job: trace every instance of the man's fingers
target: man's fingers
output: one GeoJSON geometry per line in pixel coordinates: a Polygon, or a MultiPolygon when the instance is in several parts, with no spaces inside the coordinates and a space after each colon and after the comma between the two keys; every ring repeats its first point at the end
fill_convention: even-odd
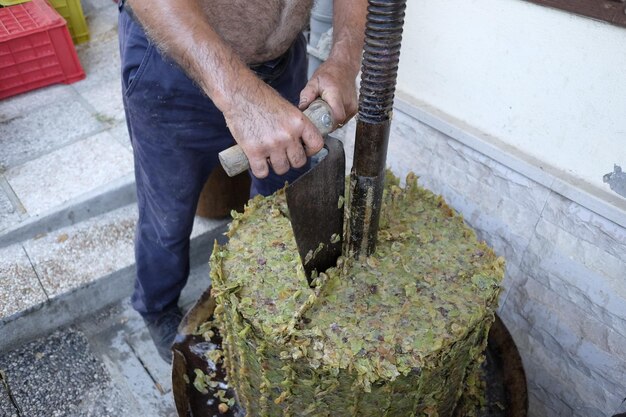
{"type": "Polygon", "coordinates": [[[319,96],[317,89],[312,86],[311,84],[307,84],[300,94],[300,100],[298,106],[300,110],[304,110],[319,96]]]}
{"type": "Polygon", "coordinates": [[[305,146],[306,156],[312,156],[318,152],[322,149],[324,143],[323,138],[315,126],[311,123],[307,123],[303,131],[302,140],[305,146]]]}
{"type": "Polygon", "coordinates": [[[292,168],[299,168],[305,165],[307,158],[305,151],[302,144],[294,142],[287,150],[287,155],[289,163],[292,168]]]}
{"type": "Polygon", "coordinates": [[[343,101],[338,93],[330,90],[327,90],[322,93],[322,99],[327,102],[331,109],[333,121],[337,124],[342,124],[346,121],[347,117],[346,112],[343,101]]]}
{"type": "Polygon", "coordinates": [[[290,164],[284,149],[278,149],[273,153],[271,154],[270,158],[270,162],[273,170],[276,174],[281,175],[287,173],[290,167],[290,164]]]}
{"type": "Polygon", "coordinates": [[[256,159],[254,160],[250,159],[249,162],[252,173],[255,177],[261,179],[267,177],[269,173],[269,169],[267,161],[264,159],[256,159]]]}

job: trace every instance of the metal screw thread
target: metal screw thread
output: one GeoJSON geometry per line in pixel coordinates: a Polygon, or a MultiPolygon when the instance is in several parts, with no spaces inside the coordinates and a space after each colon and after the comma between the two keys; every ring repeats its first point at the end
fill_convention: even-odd
{"type": "Polygon", "coordinates": [[[389,119],[391,114],[395,90],[406,5],[406,0],[369,0],[365,37],[365,41],[363,58],[358,119],[370,123],[376,123],[389,119]]]}

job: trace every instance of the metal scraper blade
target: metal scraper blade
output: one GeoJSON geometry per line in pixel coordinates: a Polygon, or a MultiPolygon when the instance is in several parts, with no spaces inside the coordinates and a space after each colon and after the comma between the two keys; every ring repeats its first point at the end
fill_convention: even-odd
{"type": "Polygon", "coordinates": [[[345,155],[342,143],[338,140],[330,137],[326,137],[324,146],[329,153],[318,164],[287,187],[286,194],[293,232],[306,275],[310,282],[313,271],[320,273],[325,271],[329,268],[336,266],[336,262],[342,251],[344,211],[342,202],[344,197],[345,187],[345,155]]]}

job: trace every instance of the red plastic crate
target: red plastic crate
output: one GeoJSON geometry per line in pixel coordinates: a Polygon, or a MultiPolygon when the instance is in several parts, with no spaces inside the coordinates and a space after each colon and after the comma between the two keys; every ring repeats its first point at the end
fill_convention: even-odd
{"type": "Polygon", "coordinates": [[[0,99],[55,83],[64,83],[69,84],[85,78],[85,74],[79,61],[64,19],[44,0],[33,0],[26,3],[0,8],[0,99]]]}

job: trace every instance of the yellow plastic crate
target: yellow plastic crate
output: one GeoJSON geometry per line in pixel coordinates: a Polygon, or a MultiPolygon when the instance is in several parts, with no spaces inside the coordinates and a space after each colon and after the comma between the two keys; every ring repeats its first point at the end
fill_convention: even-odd
{"type": "Polygon", "coordinates": [[[10,6],[19,4],[24,3],[31,0],[0,0],[0,6],[7,7],[5,6],[10,6]]]}
{"type": "Polygon", "coordinates": [[[68,28],[73,40],[74,44],[78,44],[83,43],[89,40],[89,33],[81,5],[80,0],[48,0],[50,3],[62,17],[66,20],[68,28]]]}

